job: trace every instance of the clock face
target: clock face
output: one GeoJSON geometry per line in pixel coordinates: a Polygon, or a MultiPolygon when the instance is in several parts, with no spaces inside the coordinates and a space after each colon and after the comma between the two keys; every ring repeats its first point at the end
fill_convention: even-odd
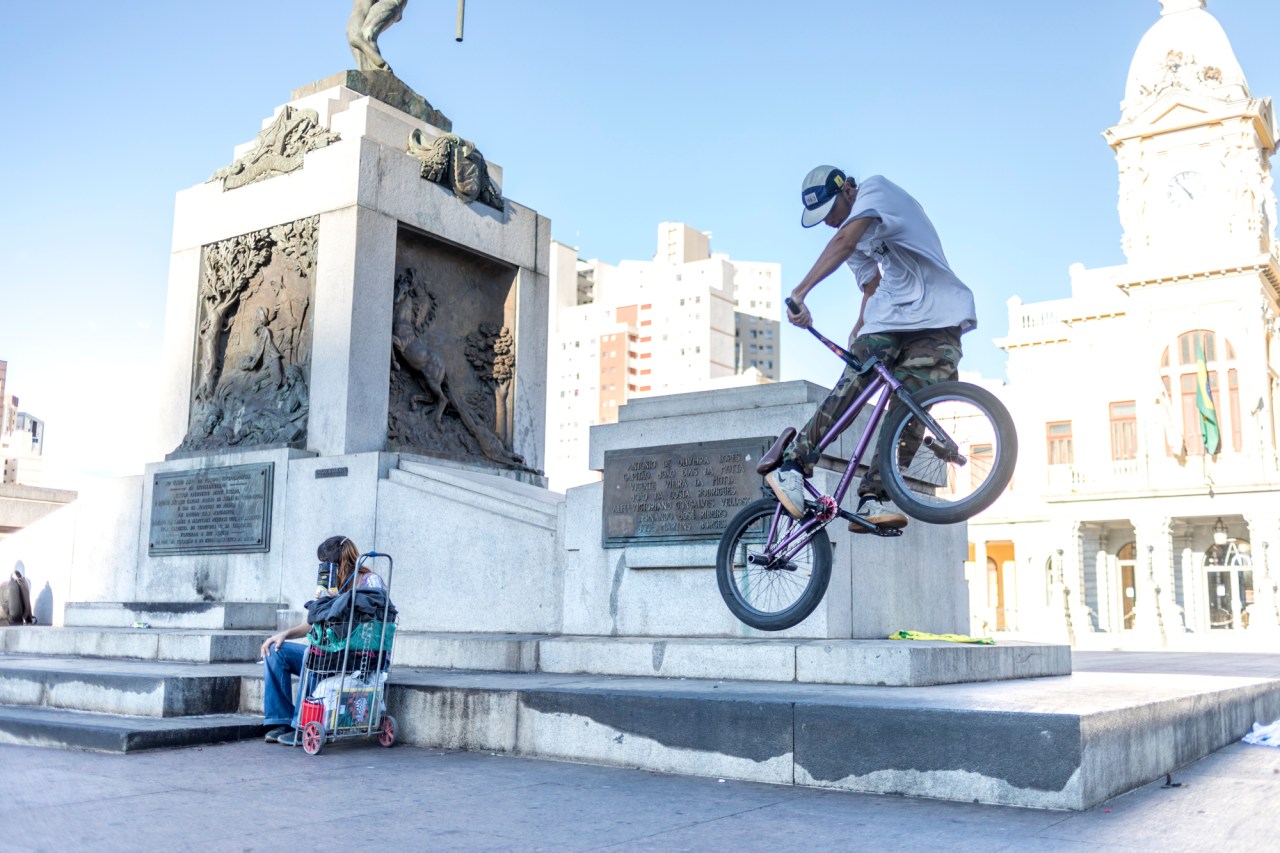
{"type": "Polygon", "coordinates": [[[1167,185],[1167,198],[1174,207],[1186,207],[1198,202],[1203,195],[1205,188],[1205,181],[1199,173],[1192,171],[1183,171],[1170,178],[1167,185]]]}

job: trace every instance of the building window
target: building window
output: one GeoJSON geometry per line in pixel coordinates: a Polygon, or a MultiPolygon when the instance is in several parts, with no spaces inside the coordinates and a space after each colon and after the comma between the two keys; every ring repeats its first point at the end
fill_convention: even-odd
{"type": "MultiPolygon", "coordinates": [[[[1204,455],[1204,445],[1201,433],[1201,420],[1197,402],[1198,373],[1186,373],[1181,376],[1181,390],[1184,445],[1187,455],[1204,455]]],[[[1214,403],[1220,431],[1222,426],[1222,412],[1217,371],[1207,371],[1209,391],[1214,403]]]]}
{"type": "Polygon", "coordinates": [[[993,444],[973,444],[970,449],[970,457],[971,489],[978,489],[985,480],[994,460],[993,444]]]}
{"type": "Polygon", "coordinates": [[[1110,428],[1112,461],[1137,459],[1137,422],[1135,401],[1110,403],[1110,428]]]}
{"type": "Polygon", "coordinates": [[[1071,421],[1046,423],[1048,465],[1068,465],[1073,463],[1072,425],[1071,421]]]}
{"type": "Polygon", "coordinates": [[[1229,369],[1228,374],[1228,385],[1229,405],[1231,416],[1232,445],[1235,452],[1240,452],[1242,448],[1242,436],[1238,382],[1238,373],[1236,369],[1229,369]]]}
{"type": "Polygon", "coordinates": [[[1206,362],[1216,361],[1215,347],[1216,337],[1213,332],[1205,330],[1196,330],[1179,336],[1179,365],[1197,364],[1196,344],[1200,344],[1206,362]]]}

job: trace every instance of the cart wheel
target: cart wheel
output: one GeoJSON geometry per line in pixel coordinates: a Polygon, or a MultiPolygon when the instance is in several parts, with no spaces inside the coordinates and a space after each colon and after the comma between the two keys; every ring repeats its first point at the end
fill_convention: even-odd
{"type": "Polygon", "coordinates": [[[395,742],[397,731],[397,724],[395,718],[389,715],[384,715],[381,724],[378,736],[378,742],[385,747],[391,747],[395,742]]]}
{"type": "Polygon", "coordinates": [[[326,734],[322,724],[314,721],[306,724],[302,731],[302,746],[305,752],[310,755],[317,755],[322,749],[326,740],[326,734]]]}

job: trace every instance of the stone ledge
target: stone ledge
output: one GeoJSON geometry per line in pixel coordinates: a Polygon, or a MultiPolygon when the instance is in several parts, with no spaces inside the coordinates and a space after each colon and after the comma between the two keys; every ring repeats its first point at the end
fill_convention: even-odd
{"type": "Polygon", "coordinates": [[[262,730],[261,718],[242,715],[219,715],[194,718],[163,719],[101,714],[43,708],[23,708],[0,706],[0,743],[109,752],[127,753],[150,749],[191,746],[260,737],[262,730]]]}

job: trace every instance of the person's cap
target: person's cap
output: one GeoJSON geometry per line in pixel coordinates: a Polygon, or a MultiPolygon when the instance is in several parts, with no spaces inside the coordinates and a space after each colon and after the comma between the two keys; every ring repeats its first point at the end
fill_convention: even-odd
{"type": "Polygon", "coordinates": [[[801,222],[803,227],[811,227],[823,221],[830,211],[846,180],[845,172],[833,166],[823,165],[812,169],[802,182],[802,200],[804,207],[801,222]]]}

